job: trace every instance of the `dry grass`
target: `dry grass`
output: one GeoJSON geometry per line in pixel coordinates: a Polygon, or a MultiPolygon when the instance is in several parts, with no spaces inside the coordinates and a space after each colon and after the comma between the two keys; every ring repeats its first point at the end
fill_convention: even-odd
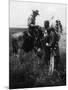
{"type": "MultiPolygon", "coordinates": [[[[51,76],[48,75],[48,65],[47,67],[45,60],[44,61],[44,56],[43,52],[44,54],[43,50],[41,53],[42,57],[40,59],[38,56],[34,55],[34,52],[32,51],[28,52],[30,53],[25,53],[24,55],[23,50],[21,50],[20,55],[20,57],[17,57],[13,55],[10,56],[9,61],[9,65],[10,67],[9,72],[10,78],[9,76],[10,82],[9,80],[10,88],[24,88],[35,87],[50,86],[65,85],[66,85],[66,81],[65,77],[66,72],[64,72],[64,75],[63,73],[64,77],[63,75],[62,77],[62,72],[60,73],[58,72],[55,71],[53,75],[51,76]],[[59,77],[58,74],[58,73],[59,73],[59,77]]],[[[65,48],[66,44],[66,41],[65,36],[67,35],[63,34],[63,36],[61,38],[59,45],[60,49],[60,53],[61,61],[64,66],[65,71],[66,70],[66,46],[65,48]]],[[[12,39],[10,36],[10,43],[9,47],[10,46],[9,48],[11,52],[12,51],[11,40],[12,39]]],[[[10,35],[11,35],[12,32],[10,32],[10,35]]],[[[18,31],[17,29],[16,33],[18,31]]]]}

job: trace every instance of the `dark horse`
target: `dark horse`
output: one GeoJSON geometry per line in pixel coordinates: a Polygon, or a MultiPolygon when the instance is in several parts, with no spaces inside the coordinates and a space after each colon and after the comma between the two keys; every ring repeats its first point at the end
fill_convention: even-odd
{"type": "Polygon", "coordinates": [[[26,31],[24,32],[24,36],[23,36],[24,42],[22,46],[22,48],[24,49],[24,51],[28,52],[34,49],[36,52],[38,48],[41,47],[41,44],[40,41],[43,36],[43,34],[41,28],[39,26],[33,27],[33,31],[31,31],[31,33],[26,31]],[[32,33],[32,34],[31,34],[32,33]]]}
{"type": "Polygon", "coordinates": [[[24,40],[21,50],[22,49],[26,52],[28,52],[32,50],[34,46],[34,37],[33,37],[30,35],[29,35],[27,31],[25,31],[23,36],[23,40],[24,40]]]}
{"type": "Polygon", "coordinates": [[[19,49],[21,50],[22,48],[25,52],[29,53],[28,52],[34,49],[35,53],[39,47],[40,49],[41,47],[41,43],[40,42],[42,41],[40,41],[43,36],[43,34],[41,28],[38,26],[34,27],[33,26],[31,33],[32,31],[32,35],[29,31],[26,31],[18,33],[14,33],[12,36],[12,41],[13,53],[17,54],[19,49]]]}

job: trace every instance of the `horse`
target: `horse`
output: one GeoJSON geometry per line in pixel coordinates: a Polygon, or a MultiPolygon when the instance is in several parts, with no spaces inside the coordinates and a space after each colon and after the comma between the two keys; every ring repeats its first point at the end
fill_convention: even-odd
{"type": "Polygon", "coordinates": [[[41,48],[41,41],[40,41],[42,38],[43,37],[43,33],[42,30],[40,26],[34,26],[34,27],[32,27],[32,30],[29,32],[29,30],[27,32],[24,32],[24,36],[23,37],[26,37],[24,38],[24,42],[22,47],[24,49],[24,51],[29,52],[29,51],[34,50],[35,53],[37,53],[38,49],[41,48]],[[34,30],[32,31],[32,30],[34,30]],[[27,38],[26,38],[27,37],[27,38]]]}
{"type": "Polygon", "coordinates": [[[14,55],[17,55],[18,51],[21,46],[20,47],[21,43],[20,45],[23,35],[24,35],[23,32],[19,32],[15,33],[11,34],[10,38],[11,36],[11,41],[13,52],[14,55]]]}
{"type": "Polygon", "coordinates": [[[27,53],[33,49],[34,45],[34,37],[32,37],[32,36],[27,33],[29,32],[24,32],[23,39],[23,43],[21,49],[23,49],[26,53],[27,51],[27,53]]]}
{"type": "Polygon", "coordinates": [[[35,52],[37,52],[36,47],[38,49],[40,46],[40,39],[42,36],[41,37],[42,32],[40,28],[36,27],[35,30],[36,33],[35,34],[33,30],[33,35],[34,33],[33,37],[29,32],[29,31],[20,32],[14,33],[11,35],[12,39],[12,43],[11,41],[12,45],[13,51],[14,54],[18,54],[18,51],[19,53],[21,49],[25,50],[23,51],[27,53],[30,51],[34,49],[35,52]],[[34,37],[34,35],[35,35],[35,36],[34,37]]]}

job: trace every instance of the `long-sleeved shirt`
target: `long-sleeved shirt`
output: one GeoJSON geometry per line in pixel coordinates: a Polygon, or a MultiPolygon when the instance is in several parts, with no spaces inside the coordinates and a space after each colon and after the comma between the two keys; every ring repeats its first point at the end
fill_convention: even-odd
{"type": "Polygon", "coordinates": [[[35,16],[34,18],[32,14],[28,19],[28,26],[35,25],[35,19],[36,21],[35,16]]]}

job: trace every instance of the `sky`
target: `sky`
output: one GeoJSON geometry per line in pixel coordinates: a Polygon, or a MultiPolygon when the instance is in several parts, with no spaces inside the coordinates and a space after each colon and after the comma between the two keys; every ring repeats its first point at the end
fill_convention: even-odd
{"type": "Polygon", "coordinates": [[[64,27],[65,27],[66,23],[65,19],[66,21],[66,14],[65,16],[66,10],[66,6],[63,4],[57,4],[43,3],[36,3],[32,2],[34,3],[30,2],[24,2],[17,0],[18,1],[12,0],[10,0],[10,7],[9,5],[10,9],[9,15],[10,19],[10,27],[20,27],[18,28],[22,27],[20,28],[26,28],[27,27],[27,23],[28,17],[32,14],[32,10],[39,10],[40,15],[38,16],[37,16],[36,20],[36,24],[42,26],[43,27],[45,19],[46,20],[51,20],[51,18],[53,15],[55,19],[60,19],[64,27]]]}

